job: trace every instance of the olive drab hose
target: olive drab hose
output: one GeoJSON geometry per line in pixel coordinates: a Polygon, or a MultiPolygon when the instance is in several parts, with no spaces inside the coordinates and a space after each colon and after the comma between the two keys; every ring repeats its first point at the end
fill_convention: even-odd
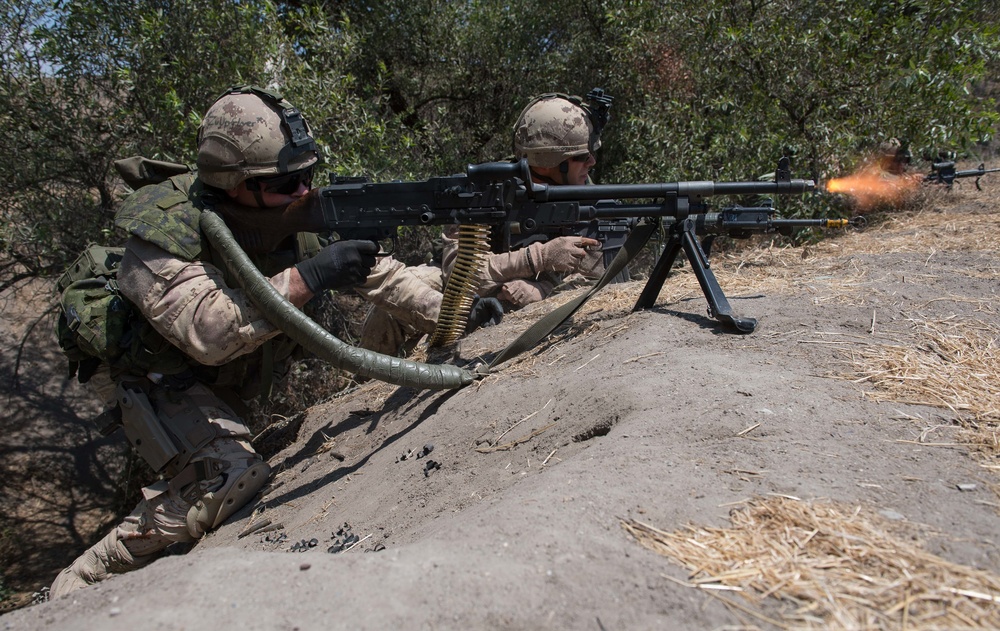
{"type": "Polygon", "coordinates": [[[205,210],[201,213],[200,226],[212,246],[222,254],[228,268],[234,275],[255,306],[274,324],[293,340],[337,368],[397,385],[427,389],[456,389],[472,383],[478,375],[456,366],[424,364],[381,354],[349,345],[336,338],[283,298],[257,269],[240,247],[221,217],[213,211],[205,210]]]}

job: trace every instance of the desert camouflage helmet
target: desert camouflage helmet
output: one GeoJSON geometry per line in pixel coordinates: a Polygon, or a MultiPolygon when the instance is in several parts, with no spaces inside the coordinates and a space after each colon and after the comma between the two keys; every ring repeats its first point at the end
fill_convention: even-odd
{"type": "Polygon", "coordinates": [[[251,86],[235,86],[219,97],[206,113],[198,132],[198,150],[197,163],[200,178],[207,184],[224,190],[233,189],[248,178],[279,175],[305,168],[318,162],[317,148],[306,121],[300,112],[278,94],[251,86]]]}
{"type": "Polygon", "coordinates": [[[514,127],[514,151],[516,159],[527,158],[529,165],[535,167],[554,167],[572,157],[595,151],[601,146],[599,135],[589,111],[579,98],[560,94],[547,94],[536,98],[523,110],[514,127]]]}

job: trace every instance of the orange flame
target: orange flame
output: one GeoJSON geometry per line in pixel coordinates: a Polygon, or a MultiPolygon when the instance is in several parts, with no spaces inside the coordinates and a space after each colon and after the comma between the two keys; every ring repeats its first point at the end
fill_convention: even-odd
{"type": "Polygon", "coordinates": [[[868,210],[880,204],[896,205],[902,202],[919,186],[921,179],[918,174],[893,174],[882,169],[877,162],[871,161],[862,166],[858,171],[844,177],[831,179],[826,184],[826,191],[833,193],[842,193],[850,196],[861,210],[868,210]]]}

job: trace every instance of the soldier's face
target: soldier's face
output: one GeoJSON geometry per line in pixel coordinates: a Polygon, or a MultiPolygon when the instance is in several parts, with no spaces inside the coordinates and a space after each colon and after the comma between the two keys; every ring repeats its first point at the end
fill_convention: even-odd
{"type": "Polygon", "coordinates": [[[550,181],[568,185],[582,185],[586,184],[590,169],[596,164],[596,159],[592,152],[579,156],[574,156],[566,161],[567,169],[565,175],[562,172],[560,167],[533,167],[534,172],[546,178],[550,181]]]}
{"type": "Polygon", "coordinates": [[[596,164],[596,159],[592,152],[581,156],[575,156],[568,161],[567,184],[580,185],[586,184],[590,169],[596,164]]]}

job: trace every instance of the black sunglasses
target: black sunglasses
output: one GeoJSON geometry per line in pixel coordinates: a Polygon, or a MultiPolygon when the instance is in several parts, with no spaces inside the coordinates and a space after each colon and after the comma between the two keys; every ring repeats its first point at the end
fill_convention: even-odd
{"type": "Polygon", "coordinates": [[[308,168],[276,176],[251,178],[246,181],[247,190],[266,192],[285,195],[290,195],[295,193],[303,183],[307,188],[311,187],[313,176],[313,166],[308,168]]]}
{"type": "Polygon", "coordinates": [[[586,153],[581,155],[573,156],[569,159],[574,162],[584,163],[590,160],[592,153],[586,153]]]}

